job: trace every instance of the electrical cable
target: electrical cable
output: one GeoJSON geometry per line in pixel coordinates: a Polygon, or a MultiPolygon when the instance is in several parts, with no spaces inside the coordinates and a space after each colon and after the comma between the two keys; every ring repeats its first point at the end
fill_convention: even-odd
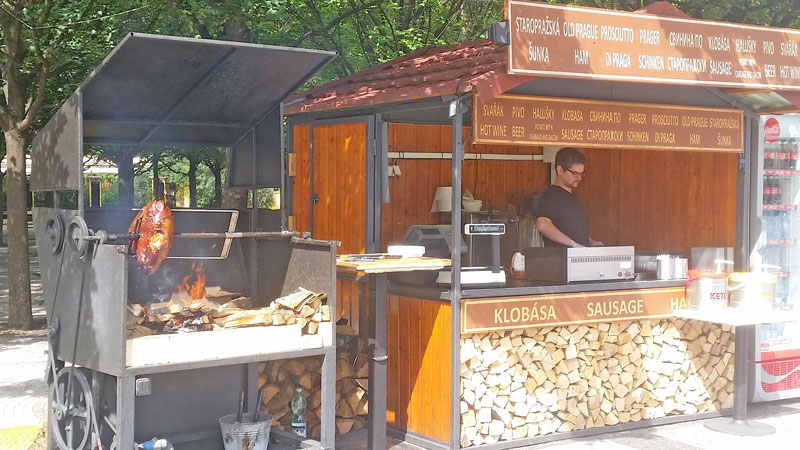
{"type": "Polygon", "coordinates": [[[0,8],[10,16],[24,26],[31,30],[36,30],[56,28],[69,27],[76,25],[104,19],[133,12],[147,7],[147,5],[129,9],[129,10],[119,12],[105,15],[99,17],[61,24],[44,26],[37,26],[35,27],[30,25],[12,12],[4,5],[0,4],[0,8]]]}

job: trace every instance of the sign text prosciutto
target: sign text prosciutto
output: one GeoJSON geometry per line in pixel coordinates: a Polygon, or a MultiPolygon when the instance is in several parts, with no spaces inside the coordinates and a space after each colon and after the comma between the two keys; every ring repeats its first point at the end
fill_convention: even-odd
{"type": "Polygon", "coordinates": [[[536,74],[553,76],[737,87],[757,87],[800,90],[800,31],[635,13],[509,0],[508,4],[511,35],[508,72],[515,74],[536,74]]]}
{"type": "Polygon", "coordinates": [[[476,94],[473,122],[475,131],[474,138],[476,143],[496,143],[520,145],[569,145],[585,147],[735,152],[743,152],[743,112],[735,109],[707,108],[683,106],[525,96],[502,95],[484,103],[476,94]]]}

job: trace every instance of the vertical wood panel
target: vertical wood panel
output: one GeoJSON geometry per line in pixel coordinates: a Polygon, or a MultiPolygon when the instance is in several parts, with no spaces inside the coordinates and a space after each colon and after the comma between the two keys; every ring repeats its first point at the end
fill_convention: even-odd
{"type": "Polygon", "coordinates": [[[444,442],[449,442],[450,348],[450,306],[436,302],[392,295],[390,299],[389,319],[396,318],[397,333],[388,333],[389,367],[390,371],[387,396],[393,409],[387,408],[387,422],[394,426],[444,442]],[[394,414],[395,420],[390,420],[394,414]]]}
{"type": "MultiPolygon", "coordinates": [[[[363,253],[366,231],[365,193],[366,191],[364,169],[366,162],[366,125],[360,122],[334,125],[315,126],[313,136],[313,194],[319,195],[319,202],[314,207],[313,236],[319,239],[339,240],[342,245],[337,249],[337,253],[363,253]]],[[[354,282],[338,282],[338,319],[345,318],[355,330],[359,330],[359,307],[358,284],[354,282]]],[[[298,217],[298,222],[309,226],[309,214],[302,210],[302,205],[309,205],[311,193],[306,185],[301,192],[295,194],[294,204],[304,215],[302,221],[298,217]]],[[[298,175],[294,179],[297,187],[301,172],[307,175],[310,169],[307,157],[303,164],[298,166],[298,175]]],[[[305,153],[308,154],[308,137],[304,143],[300,140],[300,145],[305,145],[305,153]]],[[[302,134],[301,130],[296,130],[294,135],[302,134]]],[[[309,126],[305,126],[306,137],[309,126]]]]}
{"type": "Polygon", "coordinates": [[[310,149],[309,144],[310,140],[309,135],[310,129],[310,125],[293,125],[293,146],[292,150],[296,157],[296,176],[292,177],[293,187],[293,191],[292,214],[296,216],[296,231],[310,231],[309,213],[310,185],[310,149]]]}
{"type": "MultiPolygon", "coordinates": [[[[587,156],[587,176],[576,193],[586,207],[592,237],[602,240],[608,245],[634,245],[641,251],[662,251],[689,252],[692,246],[732,246],[735,242],[736,176],[737,156],[728,154],[591,149],[581,149],[587,156]]],[[[450,184],[450,160],[401,160],[394,163],[400,165],[403,176],[389,178],[391,203],[384,205],[384,226],[383,245],[399,242],[409,225],[438,223],[444,218],[428,212],[435,187],[450,184]]],[[[468,160],[464,163],[462,177],[463,187],[469,189],[488,206],[503,209],[509,204],[518,204],[525,196],[543,192],[549,182],[548,165],[538,161],[468,160]]],[[[449,151],[451,128],[444,126],[434,127],[390,124],[390,151],[449,151]]],[[[478,145],[467,142],[467,152],[475,153],[541,154],[541,147],[478,145]]]]}
{"type": "MultiPolygon", "coordinates": [[[[388,303],[387,315],[388,317],[387,340],[387,351],[388,355],[395,355],[399,357],[390,357],[388,360],[388,369],[387,380],[388,386],[398,387],[401,382],[399,371],[403,364],[399,356],[401,353],[400,336],[402,327],[398,319],[400,315],[399,297],[390,294],[387,299],[388,303]]],[[[398,422],[400,403],[400,392],[398,388],[393,389],[389,388],[387,391],[387,422],[395,424],[398,422]]]]}
{"type": "MultiPolygon", "coordinates": [[[[408,419],[408,413],[411,391],[411,373],[410,364],[406,363],[410,357],[411,353],[411,335],[408,323],[411,309],[410,302],[406,301],[401,297],[398,300],[400,304],[398,320],[398,325],[403,332],[400,333],[399,344],[400,352],[395,356],[403,361],[399,368],[398,372],[399,384],[396,388],[399,390],[398,417],[397,425],[401,428],[408,428],[409,424],[408,419]]],[[[396,386],[390,386],[386,389],[391,391],[396,386]]],[[[389,355],[390,360],[394,355],[389,355]]]]}
{"type": "MultiPolygon", "coordinates": [[[[439,395],[436,398],[435,403],[442,406],[439,412],[441,419],[449,418],[450,407],[451,383],[450,374],[451,366],[449,357],[450,353],[452,337],[451,336],[451,322],[450,313],[451,309],[449,305],[437,304],[437,334],[440,338],[440,352],[444,355],[441,359],[438,371],[438,379],[437,383],[439,395]]],[[[438,431],[440,439],[445,442],[449,442],[450,430],[450,420],[438,420],[439,424],[438,431]]],[[[435,347],[432,351],[436,351],[435,347]]]]}
{"type": "MultiPolygon", "coordinates": [[[[620,150],[619,155],[619,183],[616,189],[619,200],[617,206],[619,212],[616,224],[619,245],[633,245],[640,251],[665,251],[689,253],[693,246],[735,246],[735,230],[737,155],[719,154],[713,155],[695,152],[655,152],[620,150]]],[[[602,153],[612,154],[613,150],[588,150],[587,170],[590,174],[577,192],[583,203],[591,205],[603,196],[614,199],[597,185],[595,164],[602,160],[602,153]]],[[[592,235],[612,234],[612,221],[595,220],[603,212],[587,207],[592,235]]],[[[613,173],[603,178],[609,181],[609,191],[614,189],[613,173]]]]}

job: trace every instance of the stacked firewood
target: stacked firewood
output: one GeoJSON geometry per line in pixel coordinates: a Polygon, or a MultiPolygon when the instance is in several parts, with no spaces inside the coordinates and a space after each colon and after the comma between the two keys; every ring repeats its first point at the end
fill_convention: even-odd
{"type": "MultiPolygon", "coordinates": [[[[272,426],[284,430],[290,429],[291,412],[290,403],[296,388],[301,388],[308,401],[308,408],[304,417],[307,423],[308,436],[316,439],[320,437],[321,419],[321,357],[309,357],[290,360],[279,360],[260,364],[259,386],[263,387],[262,412],[274,415],[272,426]]],[[[337,349],[335,403],[336,417],[335,421],[336,429],[339,434],[360,429],[366,425],[368,409],[367,404],[368,380],[368,362],[366,353],[356,352],[354,356],[348,349],[358,348],[357,342],[354,347],[341,348],[337,349]]],[[[352,335],[356,333],[349,327],[340,325],[336,327],[340,335],[352,335]]]]}
{"type": "Polygon", "coordinates": [[[678,414],[688,414],[731,407],[734,375],[734,347],[733,328],[703,322],[666,319],[653,321],[635,321],[542,328],[464,335],[461,346],[461,444],[465,447],[662,417],[678,414]]]}
{"type": "Polygon", "coordinates": [[[223,291],[215,287],[206,288],[204,297],[199,299],[171,298],[168,302],[152,303],[148,305],[128,304],[127,324],[128,338],[165,333],[207,331],[257,326],[288,325],[299,324],[303,334],[317,334],[321,322],[331,321],[329,306],[325,303],[328,295],[302,289],[273,301],[269,306],[258,308],[251,298],[223,291]]]}

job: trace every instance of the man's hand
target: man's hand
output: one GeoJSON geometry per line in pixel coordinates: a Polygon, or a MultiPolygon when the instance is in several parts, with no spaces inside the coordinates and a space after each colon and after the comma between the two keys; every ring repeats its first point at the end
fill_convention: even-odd
{"type": "Polygon", "coordinates": [[[544,236],[551,240],[568,247],[584,247],[584,246],[576,242],[558,229],[550,218],[544,217],[537,217],[536,225],[537,230],[544,236]]]}
{"type": "Polygon", "coordinates": [[[601,241],[592,239],[593,238],[589,237],[589,240],[590,246],[596,247],[594,246],[602,246],[605,244],[601,241]]]}

